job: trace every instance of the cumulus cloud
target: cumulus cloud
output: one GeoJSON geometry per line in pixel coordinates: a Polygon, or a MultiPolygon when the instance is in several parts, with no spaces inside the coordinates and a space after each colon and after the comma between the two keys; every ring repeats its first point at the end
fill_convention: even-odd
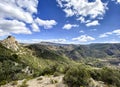
{"type": "Polygon", "coordinates": [[[36,23],[32,23],[32,25],[31,26],[33,31],[35,32],[39,32],[40,30],[37,24],[36,23]]]}
{"type": "Polygon", "coordinates": [[[9,35],[11,33],[7,32],[4,32],[4,31],[0,29],[0,36],[9,35]]]}
{"type": "Polygon", "coordinates": [[[108,37],[110,35],[114,35],[112,34],[119,35],[120,35],[120,29],[117,29],[110,32],[107,32],[99,35],[99,39],[100,38],[108,37]]]}
{"type": "Polygon", "coordinates": [[[98,20],[97,20],[90,22],[86,24],[87,27],[99,25],[98,20]]]}
{"type": "Polygon", "coordinates": [[[0,20],[0,28],[1,32],[3,32],[7,34],[12,33],[19,34],[20,33],[27,34],[31,34],[31,32],[27,27],[26,29],[26,25],[22,22],[17,21],[19,20],[6,20],[2,19],[4,20],[0,20]],[[3,29],[4,29],[4,30],[3,31],[3,29]]]}
{"type": "Polygon", "coordinates": [[[120,4],[120,0],[116,0],[118,1],[116,2],[120,4]]]}
{"type": "MultiPolygon", "coordinates": [[[[33,21],[32,14],[28,13],[30,12],[23,9],[26,9],[24,8],[24,4],[21,6],[22,3],[18,3],[22,1],[20,0],[1,0],[0,3],[0,16],[3,18],[17,19],[23,21],[27,23],[33,23],[31,22],[33,21]]],[[[26,6],[29,2],[30,4],[29,0],[24,0],[23,3],[27,4],[25,5],[26,7],[27,10],[29,7],[28,5],[28,7],[26,6]],[[27,1],[27,3],[24,2],[27,1]]],[[[38,1],[37,3],[36,0],[33,0],[32,3],[35,3],[37,6],[38,1]]],[[[31,7],[35,9],[37,9],[33,7],[31,3],[31,7]]]]}
{"type": "Polygon", "coordinates": [[[42,26],[46,29],[52,28],[53,26],[57,24],[58,23],[54,20],[44,20],[37,18],[36,17],[35,22],[40,26],[42,26]]]}
{"type": "Polygon", "coordinates": [[[78,21],[79,19],[81,22],[82,23],[87,23],[91,21],[91,22],[97,19],[99,20],[102,19],[106,11],[107,8],[108,10],[107,6],[107,3],[104,3],[100,0],[95,0],[94,2],[90,2],[87,0],[55,0],[59,3],[58,4],[63,10],[66,14],[67,17],[76,16],[78,21]]]}
{"type": "Polygon", "coordinates": [[[42,26],[46,28],[52,28],[52,25],[53,27],[56,23],[57,22],[54,20],[44,20],[40,19],[39,17],[39,19],[42,20],[42,24],[35,23],[35,19],[36,21],[37,19],[35,16],[32,15],[37,14],[37,12],[38,0],[0,0],[0,33],[1,36],[6,35],[13,33],[18,34],[29,34],[33,33],[29,30],[31,30],[30,28],[34,29],[33,30],[33,32],[39,32],[40,30],[39,31],[39,26],[42,26]],[[52,24],[54,23],[55,21],[55,24],[52,24]],[[2,31],[3,34],[1,34],[2,31]],[[52,21],[53,23],[51,23],[52,21]]]}
{"type": "Polygon", "coordinates": [[[116,29],[118,30],[113,30],[112,32],[113,34],[120,35],[120,29],[116,29]]]}
{"type": "Polygon", "coordinates": [[[79,25],[73,24],[65,24],[63,27],[63,29],[70,30],[72,28],[79,27],[79,25]]]}
{"type": "Polygon", "coordinates": [[[81,36],[74,38],[72,38],[72,40],[81,42],[85,42],[94,40],[96,39],[92,37],[87,35],[81,35],[81,36]]]}

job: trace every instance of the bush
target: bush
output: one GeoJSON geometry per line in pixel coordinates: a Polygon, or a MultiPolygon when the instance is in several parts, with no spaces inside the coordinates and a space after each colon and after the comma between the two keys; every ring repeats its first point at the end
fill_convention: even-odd
{"type": "Polygon", "coordinates": [[[58,81],[53,79],[52,79],[49,81],[53,84],[59,83],[58,82],[58,81]]]}
{"type": "Polygon", "coordinates": [[[36,80],[43,80],[43,78],[41,77],[36,80]]]}
{"type": "Polygon", "coordinates": [[[18,82],[16,81],[14,81],[10,84],[13,86],[18,84],[18,82]]]}
{"type": "Polygon", "coordinates": [[[101,80],[101,76],[102,76],[101,70],[100,70],[93,69],[89,71],[90,74],[92,78],[98,81],[101,80]]]}
{"type": "Polygon", "coordinates": [[[60,76],[60,73],[59,72],[55,72],[53,76],[56,77],[56,76],[60,76]]]}
{"type": "Polygon", "coordinates": [[[101,71],[102,75],[102,77],[101,77],[103,82],[105,82],[109,84],[114,85],[118,87],[120,87],[120,71],[107,68],[103,68],[101,71]]]}
{"type": "Polygon", "coordinates": [[[20,86],[18,87],[28,87],[28,84],[26,84],[27,80],[24,80],[20,86]]]}
{"type": "Polygon", "coordinates": [[[69,69],[65,75],[64,77],[64,81],[67,85],[68,84],[69,87],[75,87],[86,86],[88,82],[88,80],[90,77],[89,73],[88,72],[84,67],[78,66],[79,67],[74,67],[69,69]]]}
{"type": "Polygon", "coordinates": [[[4,85],[8,82],[4,80],[0,82],[0,85],[4,85]]]}
{"type": "Polygon", "coordinates": [[[120,71],[114,69],[106,68],[102,68],[104,69],[95,70],[91,71],[90,74],[93,79],[98,81],[102,81],[109,85],[113,85],[117,87],[120,87],[120,71]]]}

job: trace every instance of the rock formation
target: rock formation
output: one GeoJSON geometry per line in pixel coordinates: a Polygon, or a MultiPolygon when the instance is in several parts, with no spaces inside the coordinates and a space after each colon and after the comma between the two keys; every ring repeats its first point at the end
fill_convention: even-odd
{"type": "Polygon", "coordinates": [[[13,51],[18,51],[19,47],[19,45],[15,38],[16,37],[10,36],[7,37],[7,38],[1,41],[2,45],[9,49],[11,49],[13,51]]]}

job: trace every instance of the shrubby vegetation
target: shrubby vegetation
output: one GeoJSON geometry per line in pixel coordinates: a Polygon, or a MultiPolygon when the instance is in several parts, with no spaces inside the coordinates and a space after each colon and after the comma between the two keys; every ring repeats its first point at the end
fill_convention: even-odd
{"type": "Polygon", "coordinates": [[[1,45],[0,48],[0,85],[7,84],[5,83],[9,82],[13,80],[14,81],[15,80],[22,79],[27,76],[26,75],[24,72],[22,72],[23,67],[24,69],[26,65],[20,61],[17,55],[16,54],[12,54],[12,51],[11,51],[7,49],[1,45]]]}
{"type": "Polygon", "coordinates": [[[92,78],[96,80],[105,82],[106,84],[113,85],[117,87],[119,87],[120,85],[120,70],[117,70],[108,68],[104,67],[106,68],[103,68],[99,70],[94,70],[90,72],[92,78]]]}
{"type": "MultiPolygon", "coordinates": [[[[67,59],[65,59],[61,57],[61,60],[60,57],[58,55],[56,58],[59,57],[59,59],[58,60],[55,59],[55,60],[47,58],[45,59],[41,58],[40,56],[38,57],[33,56],[30,52],[27,52],[30,50],[26,50],[26,54],[17,54],[10,50],[6,48],[0,44],[0,85],[3,85],[11,81],[14,81],[26,78],[30,78],[35,77],[42,75],[53,75],[55,72],[55,75],[57,75],[61,73],[65,73],[66,71],[64,70],[67,70],[67,66],[69,66],[67,59]],[[28,67],[29,66],[28,70],[27,71],[31,73],[27,73],[25,69],[28,67]],[[59,63],[58,61],[59,60],[59,63]]],[[[53,56],[55,56],[51,54],[55,54],[53,53],[49,53],[53,56]]],[[[43,53],[42,55],[46,55],[46,52],[45,54],[43,53]]],[[[24,48],[23,50],[25,50],[24,48]]],[[[51,57],[50,55],[49,57],[51,57]]]]}
{"type": "Polygon", "coordinates": [[[92,78],[97,81],[101,81],[108,85],[112,85],[116,87],[120,87],[120,71],[118,70],[110,69],[110,68],[94,69],[90,68],[92,69],[79,65],[81,66],[75,66],[69,69],[66,73],[64,79],[65,83],[68,84],[69,87],[78,87],[82,86],[84,87],[88,87],[90,78],[92,78]]]}
{"type": "MultiPolygon", "coordinates": [[[[91,49],[92,45],[91,44],[90,48],[85,46],[76,47],[76,49],[69,52],[66,51],[61,48],[61,49],[57,51],[53,51],[40,45],[40,48],[39,45],[34,46],[34,45],[27,48],[23,48],[22,51],[25,54],[18,54],[4,47],[0,44],[0,85],[6,84],[7,83],[11,81],[15,81],[20,79],[38,77],[36,76],[45,75],[51,75],[58,76],[61,74],[65,74],[64,78],[64,82],[70,87],[88,87],[89,79],[92,78],[97,81],[102,81],[109,85],[113,85],[117,87],[120,87],[120,71],[118,70],[111,69],[107,68],[102,68],[104,64],[98,64],[97,60],[94,61],[96,61],[95,65],[101,67],[98,69],[94,69],[93,67],[89,67],[84,64],[81,64],[71,60],[65,57],[66,54],[69,57],[77,59],[79,57],[83,57],[83,58],[88,56],[101,57],[106,57],[106,52],[104,55],[100,55],[104,53],[101,53],[103,49],[99,48],[100,47],[95,46],[93,51],[87,51],[86,49],[91,49]],[[26,67],[27,67],[29,66],[28,70],[30,73],[25,72],[26,67]],[[62,52],[66,52],[64,56],[62,52]],[[101,51],[97,51],[98,48],[101,51]],[[92,52],[92,54],[91,56],[91,52],[92,52]]],[[[25,81],[20,87],[26,87],[28,86],[25,81]]],[[[111,50],[108,50],[106,46],[107,45],[103,45],[102,48],[104,48],[107,52],[111,50]]],[[[57,83],[57,81],[51,80],[52,84],[57,83]]],[[[92,59],[91,61],[88,59],[91,63],[92,59]]],[[[64,46],[63,48],[65,49],[64,46]]],[[[16,84],[15,82],[14,84],[16,84]]],[[[109,53],[110,55],[110,52],[109,53]]]]}
{"type": "Polygon", "coordinates": [[[68,70],[65,75],[64,80],[66,84],[68,84],[69,87],[74,87],[87,86],[88,81],[90,77],[90,75],[86,69],[86,68],[82,66],[83,67],[79,66],[74,66],[68,70]]]}

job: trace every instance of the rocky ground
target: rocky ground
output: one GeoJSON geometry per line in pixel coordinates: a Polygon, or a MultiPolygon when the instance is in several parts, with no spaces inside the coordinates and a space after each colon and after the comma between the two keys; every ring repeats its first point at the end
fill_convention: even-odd
{"type": "Polygon", "coordinates": [[[63,82],[62,78],[63,80],[63,75],[59,76],[55,76],[57,77],[51,76],[41,76],[34,79],[32,79],[25,82],[27,83],[24,84],[25,80],[22,80],[18,81],[15,83],[12,82],[3,86],[0,87],[67,87],[63,82]],[[27,86],[22,86],[23,84],[25,85],[27,86]]]}

